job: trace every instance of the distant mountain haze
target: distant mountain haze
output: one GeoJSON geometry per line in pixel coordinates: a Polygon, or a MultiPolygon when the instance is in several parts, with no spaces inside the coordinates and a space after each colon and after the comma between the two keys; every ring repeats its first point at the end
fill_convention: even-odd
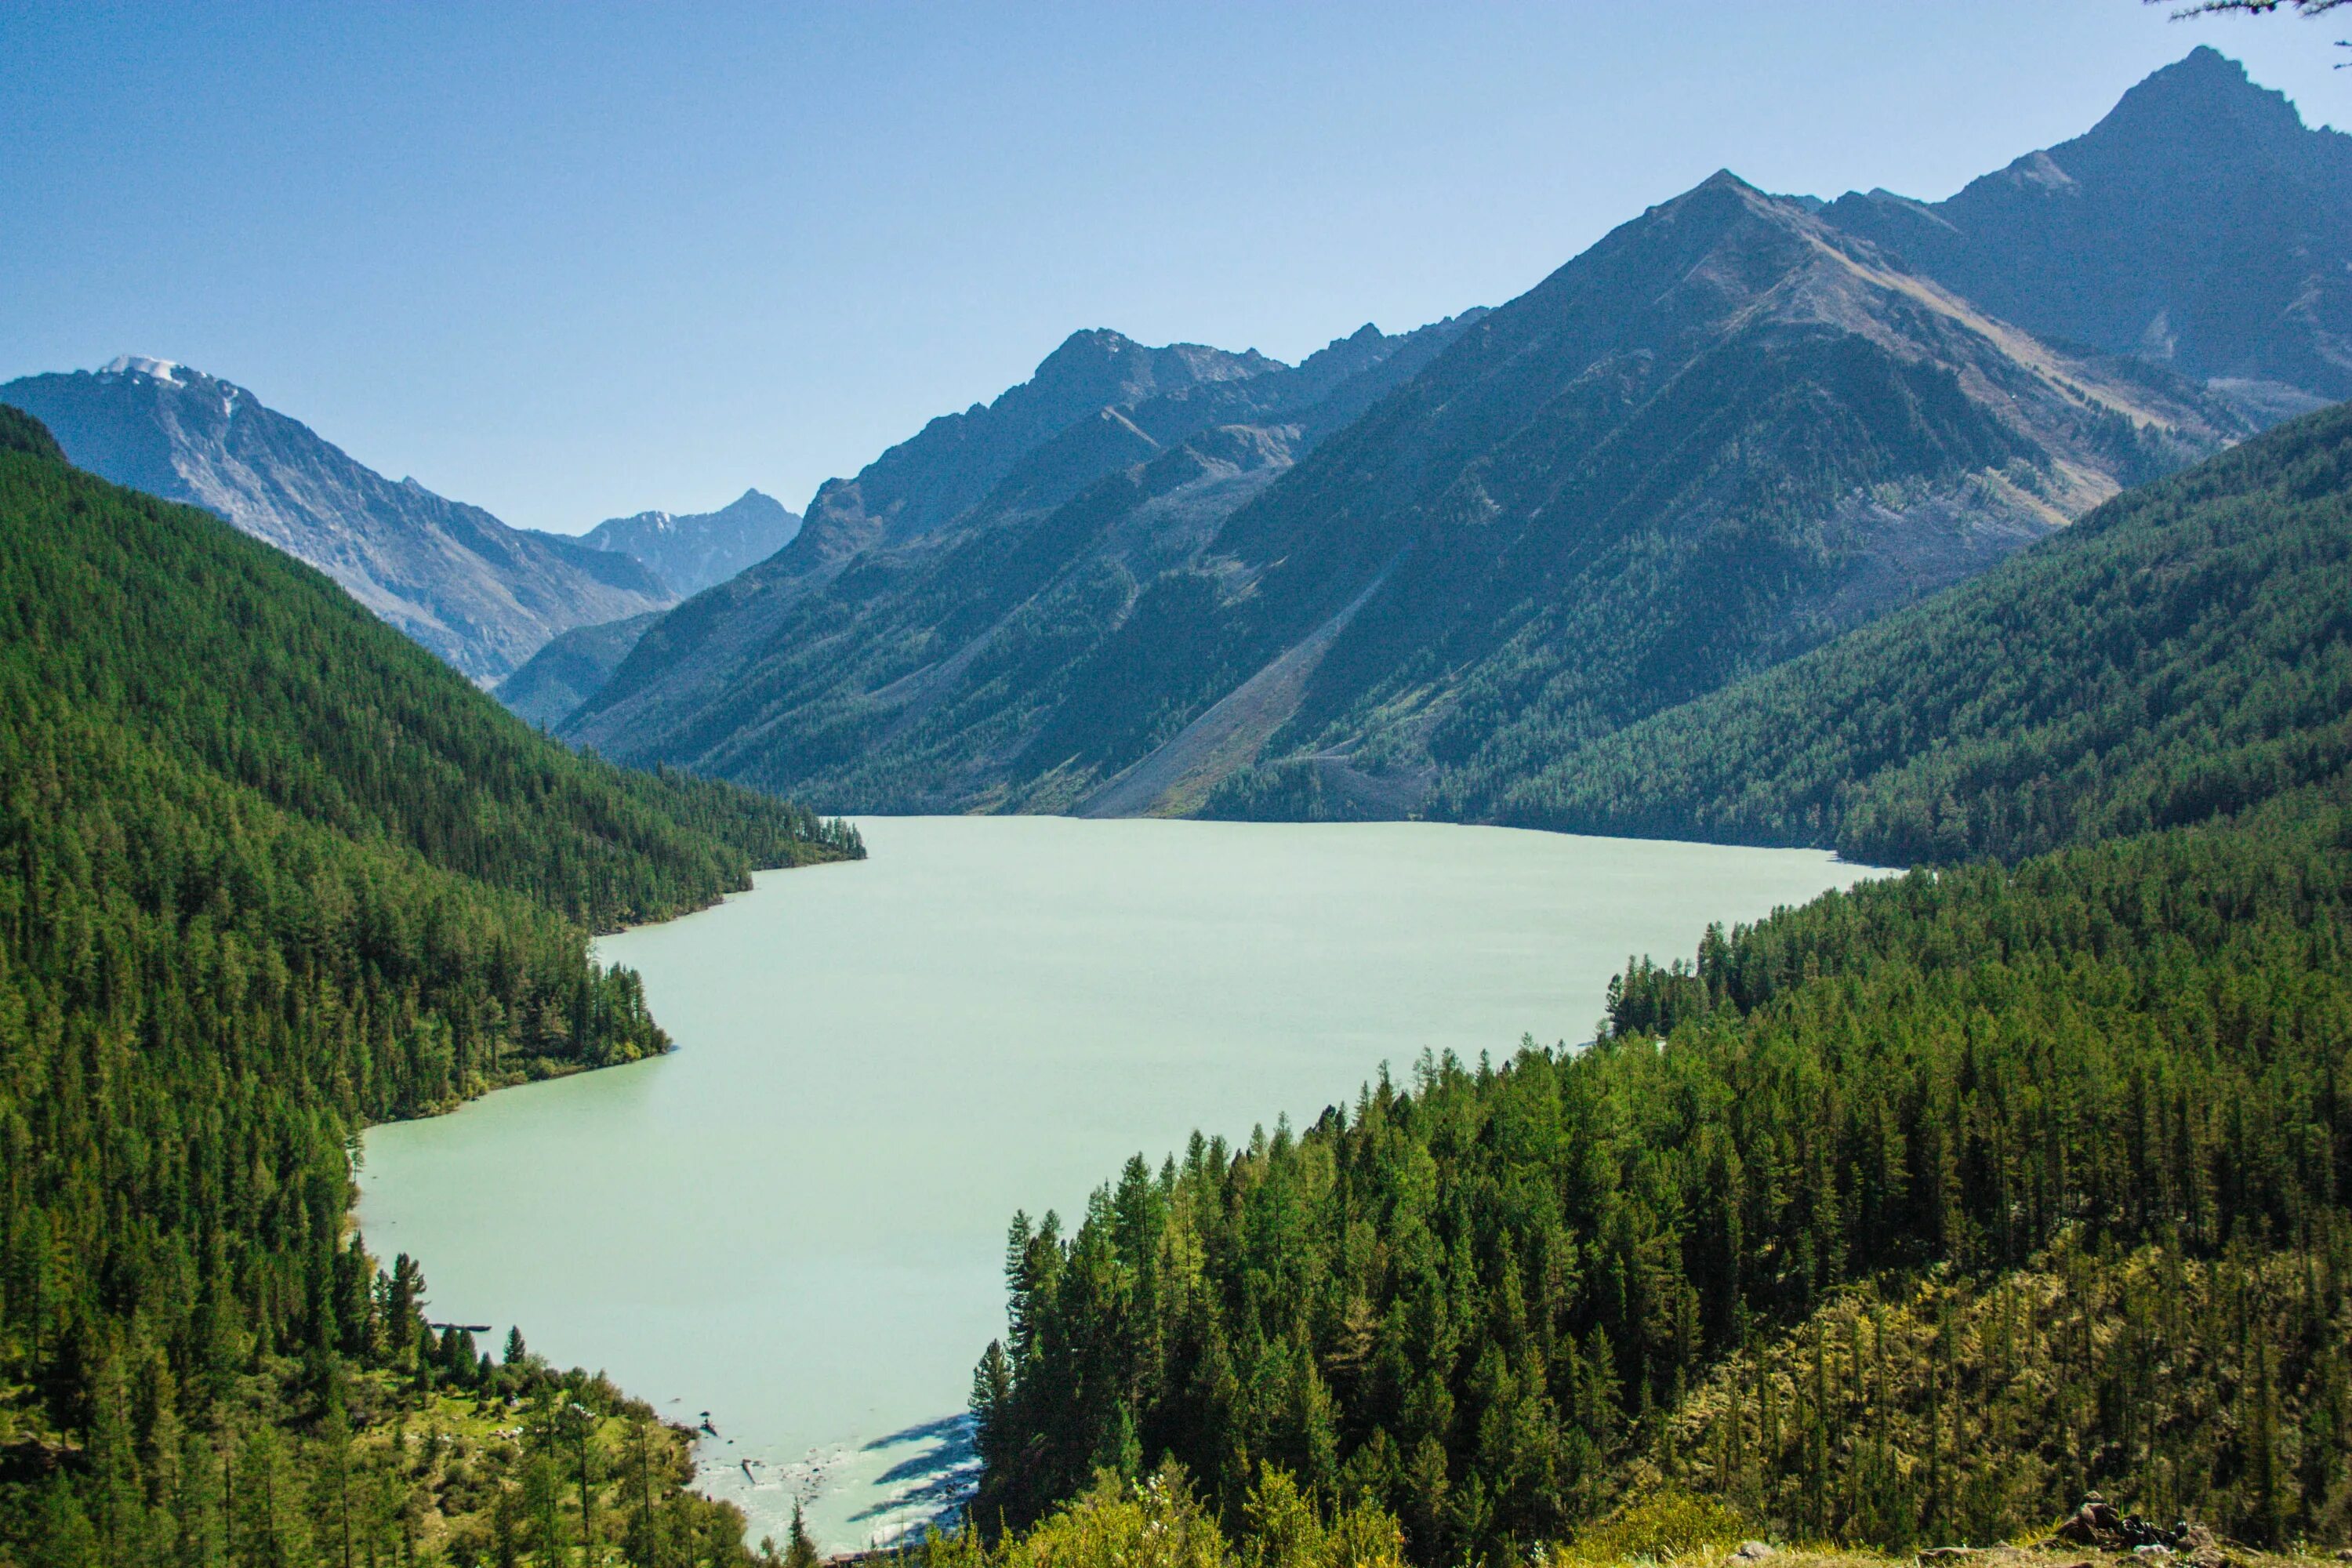
{"type": "Polygon", "coordinates": [[[300,423],[265,406],[246,389],[169,361],[123,356],[100,371],[29,376],[0,385],[0,399],[43,420],[78,467],[120,484],[204,508],[327,574],[371,610],[478,682],[495,682],[560,631],[661,608],[678,597],[659,577],[629,556],[506,525],[479,509],[441,498],[410,479],[394,482],[365,467],[300,423]]]}
{"type": "Polygon", "coordinates": [[[1884,191],[1845,195],[1824,211],[1831,222],[1899,253],[1908,263],[1989,310],[2043,336],[2162,362],[2242,399],[2265,421],[2352,395],[2352,135],[2305,126],[2288,99],[2253,84],[2238,63],[2205,47],[2137,85],[2084,136],[2026,155],[1940,203],[1924,204],[1884,191]]]}
{"type": "Polygon", "coordinates": [[[781,549],[800,529],[802,518],[753,488],[722,509],[709,513],[679,515],[656,510],[605,521],[581,538],[589,546],[626,555],[651,570],[680,596],[689,595],[732,576],[781,549]]]}

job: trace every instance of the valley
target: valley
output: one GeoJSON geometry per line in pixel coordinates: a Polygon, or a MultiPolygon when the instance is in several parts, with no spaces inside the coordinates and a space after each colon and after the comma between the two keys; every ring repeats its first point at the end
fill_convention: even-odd
{"type": "MultiPolygon", "coordinates": [[[[0,16],[7,105],[51,96],[0,177],[68,237],[0,395],[0,1568],[1646,1568],[2284,1567],[2352,1556],[2352,139],[2208,46],[2074,79],[2058,28],[2021,50],[1977,10],[1884,10],[1845,37],[1779,12],[1708,101],[1655,94],[1711,33],[1610,55],[1614,20],[1553,36],[1544,89],[1412,120],[1424,96],[1509,76],[1521,42],[1465,12],[1400,76],[1408,16],[1362,21],[1276,80],[1204,21],[974,113],[957,93],[1050,65],[1134,16],[936,30],[814,7],[637,33],[583,11],[574,53],[438,16],[392,66],[344,17],[317,24],[352,59],[269,85],[284,23],[180,43],[194,81],[266,83],[229,113],[112,48],[52,95],[59,19],[0,16]],[[83,209],[185,144],[226,216],[86,229],[83,209]],[[184,362],[90,353],[90,333],[155,330],[257,364],[352,446],[184,362]],[[301,244],[226,258],[279,185],[301,193],[301,244]],[[353,457],[409,448],[530,529],[353,457]],[[1359,78],[1386,89],[1338,153],[1324,120],[1359,78]],[[356,322],[422,387],[323,347],[356,322]],[[415,77],[495,62],[496,89],[420,93],[415,77]],[[385,247],[303,287],[346,229],[385,247]],[[1612,193],[1597,213],[1544,209],[1550,190],[1612,193]]],[[[2254,28],[2338,0],[2191,7],[2254,28]]]]}

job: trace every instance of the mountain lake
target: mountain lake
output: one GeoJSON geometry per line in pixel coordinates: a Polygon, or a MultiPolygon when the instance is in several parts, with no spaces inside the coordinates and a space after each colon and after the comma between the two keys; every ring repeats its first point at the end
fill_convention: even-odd
{"type": "Polygon", "coordinates": [[[601,1368],[671,1420],[710,1428],[698,1448],[702,1489],[744,1507],[752,1537],[784,1537],[796,1497],[820,1545],[837,1552],[885,1540],[961,1494],[971,1463],[963,1408],[974,1362],[1003,1328],[1004,1236],[1015,1209],[1071,1216],[1137,1152],[1155,1169],[1197,1129],[1240,1143],[1283,1115],[1301,1128],[1383,1069],[1408,1082],[1423,1050],[1506,1059],[1527,1036],[1546,1046],[1590,1039],[1608,981],[1631,954],[1690,955],[1708,921],[1742,921],[1879,873],[1822,854],[1423,824],[1274,825],[1030,817],[866,818],[868,861],[771,874],[718,908],[598,942],[600,957],[635,967],[677,1050],[662,1058],[501,1091],[443,1117],[373,1128],[363,1139],[361,1219],[372,1251],[419,1258],[435,1321],[496,1324],[483,1346],[494,1352],[511,1322],[555,1365],[601,1368]]]}

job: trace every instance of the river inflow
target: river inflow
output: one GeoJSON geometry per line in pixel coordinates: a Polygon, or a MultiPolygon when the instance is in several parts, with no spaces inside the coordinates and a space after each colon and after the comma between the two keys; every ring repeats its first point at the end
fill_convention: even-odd
{"type": "Polygon", "coordinates": [[[843,1550],[887,1535],[956,1489],[971,1366],[1002,1326],[1003,1234],[1014,1209],[1074,1211],[1139,1150],[1155,1166],[1197,1127],[1238,1141],[1283,1112],[1301,1126],[1388,1063],[1403,1078],[1423,1048],[1506,1057],[1527,1033],[1546,1043],[1588,1038],[1608,979],[1631,953],[1687,954],[1708,921],[1748,920],[1872,873],[1825,855],[1414,824],[1288,826],[989,817],[866,820],[867,862],[761,876],[755,890],[702,913],[601,942],[601,956],[640,970],[653,1011],[680,1047],[667,1058],[499,1092],[445,1118],[379,1127],[366,1134],[361,1216],[372,1251],[420,1258],[437,1320],[521,1324],[533,1348],[559,1364],[600,1367],[675,1420],[711,1416],[701,1483],[780,1538],[797,1495],[821,1543],[843,1550]]]}

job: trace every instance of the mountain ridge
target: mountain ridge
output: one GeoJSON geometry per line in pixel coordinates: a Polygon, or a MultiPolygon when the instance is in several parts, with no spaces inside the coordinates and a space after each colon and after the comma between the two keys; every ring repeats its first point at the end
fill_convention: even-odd
{"type": "Polygon", "coordinates": [[[153,495],[205,508],[240,529],[325,572],[369,608],[481,684],[502,678],[558,631],[662,607],[676,598],[666,584],[632,559],[558,537],[509,527],[485,510],[440,497],[411,479],[394,481],[365,467],[300,422],[269,408],[244,388],[173,362],[124,355],[100,371],[33,375],[0,385],[0,399],[41,419],[78,467],[153,495]]]}
{"type": "Polygon", "coordinates": [[[1829,222],[1884,246],[1989,310],[2044,336],[2174,364],[2195,378],[2247,384],[2236,390],[2250,409],[2271,419],[2352,394],[2352,134],[2305,126],[2285,95],[2253,84],[2241,64],[2203,45],[2129,89],[2113,110],[2082,136],[2025,154],[1937,204],[1878,191],[1845,194],[1822,210],[1829,222]]]}
{"type": "Polygon", "coordinates": [[[803,519],[753,487],[726,506],[706,513],[681,514],[654,510],[606,520],[582,536],[580,542],[593,549],[625,554],[647,568],[681,599],[740,573],[791,542],[803,519]]]}
{"type": "MultiPolygon", "coordinates": [[[[1229,779],[1268,764],[1332,771],[1382,816],[1414,810],[1444,769],[1518,765],[1477,752],[1540,747],[1557,724],[1607,727],[1801,648],[1995,561],[2133,482],[2199,456],[2248,428],[2237,412],[2164,370],[2056,350],[1980,311],[1875,247],[1724,172],[1631,221],[1507,306],[1453,322],[1321,395],[1345,412],[1324,421],[1276,397],[1286,374],[1260,366],[1087,416],[992,469],[994,489],[948,527],[814,505],[804,536],[769,563],[659,620],[562,731],[610,755],[675,763],[863,809],[1202,810],[1229,779]],[[1647,600],[1673,607],[1644,652],[1618,637],[1605,670],[1581,652],[1605,618],[1622,629],[1662,570],[1686,581],[1647,600]],[[1213,729],[1182,742],[1187,763],[1144,793],[1130,775],[1214,709],[1213,729]]],[[[1081,333],[1064,349],[1097,361],[1117,346],[1081,333]]],[[[1339,373],[1361,333],[1324,352],[1339,373]]]]}
{"type": "Polygon", "coordinates": [[[1196,373],[1208,351],[1182,357],[1183,383],[1169,391],[1132,372],[1158,353],[1102,331],[1076,333],[1042,363],[1038,374],[990,405],[929,425],[851,479],[827,481],[799,539],[770,561],[663,616],[600,690],[562,727],[566,737],[606,749],[647,752],[649,735],[765,663],[777,679],[821,679],[822,672],[777,668],[817,654],[843,633],[839,612],[891,616],[875,686],[909,695],[905,679],[925,665],[957,666],[951,653],[926,661],[916,651],[935,642],[964,643],[1015,607],[980,587],[998,570],[1063,576],[1090,560],[1084,538],[1150,571],[1267,481],[1302,449],[1412,371],[1478,314],[1472,312],[1394,337],[1368,325],[1293,367],[1245,354],[1206,361],[1232,373],[1209,378],[1196,373]],[[931,473],[924,464],[959,464],[969,422],[1004,405],[1023,411],[1025,447],[997,432],[984,475],[931,473]],[[952,519],[906,525],[907,504],[886,505],[901,535],[892,542],[885,518],[864,509],[869,488],[875,496],[980,496],[952,519]],[[891,614],[887,585],[920,583],[903,614],[891,614]],[[1139,402],[1089,404],[1097,393],[1143,389],[1139,402]],[[1070,421],[1055,429],[1036,408],[1049,404],[1070,421]],[[914,625],[917,603],[930,618],[914,625]]]}

